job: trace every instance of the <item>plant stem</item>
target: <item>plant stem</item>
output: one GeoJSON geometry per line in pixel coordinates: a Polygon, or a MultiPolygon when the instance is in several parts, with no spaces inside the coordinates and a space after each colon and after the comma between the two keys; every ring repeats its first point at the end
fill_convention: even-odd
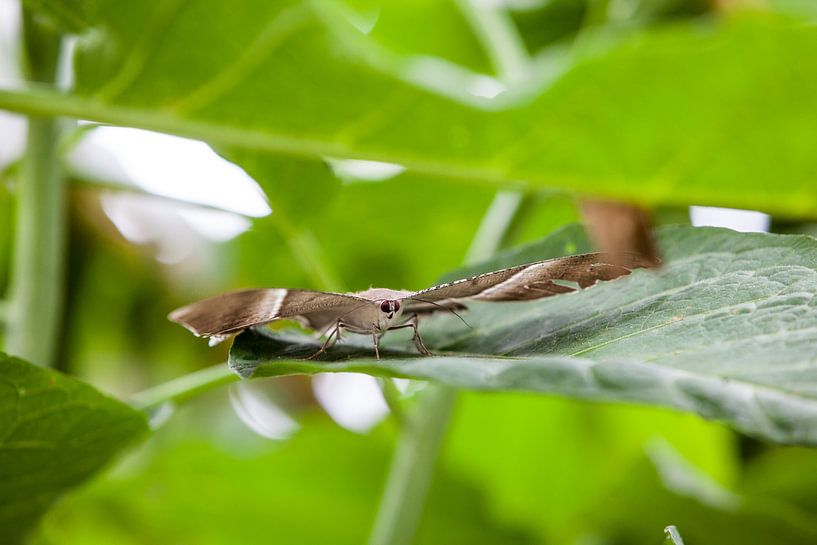
{"type": "Polygon", "coordinates": [[[394,455],[385,493],[381,501],[378,516],[369,541],[370,545],[407,545],[412,542],[432,480],[437,459],[449,422],[455,399],[455,390],[447,387],[430,385],[404,427],[394,455]]]}
{"type": "MultiPolygon", "coordinates": [[[[29,117],[27,148],[21,164],[16,189],[16,221],[6,340],[6,351],[42,366],[52,366],[58,339],[63,298],[63,271],[65,252],[65,189],[60,173],[58,152],[59,122],[56,118],[29,117]]],[[[24,12],[24,28],[29,77],[37,81],[53,81],[56,76],[60,37],[49,29],[41,27],[24,12]]]]}
{"type": "Polygon", "coordinates": [[[521,192],[514,191],[498,191],[486,212],[474,238],[466,253],[464,264],[469,265],[490,258],[501,246],[512,226],[516,215],[520,210],[524,196],[521,192]]]}
{"type": "Polygon", "coordinates": [[[131,396],[131,405],[146,411],[157,407],[167,402],[182,402],[216,387],[238,381],[240,377],[233,372],[224,362],[180,377],[139,392],[131,396]]]}
{"type": "MultiPolygon", "coordinates": [[[[412,412],[404,416],[405,421],[392,462],[374,526],[369,541],[369,545],[407,545],[412,542],[421,518],[423,509],[431,484],[438,458],[456,399],[456,390],[442,385],[429,384],[412,412]]],[[[500,190],[486,213],[468,252],[465,264],[472,264],[488,258],[496,252],[504,240],[523,201],[521,196],[500,190]]]]}
{"type": "Polygon", "coordinates": [[[458,0],[457,4],[490,58],[494,68],[501,80],[507,84],[513,84],[522,81],[528,75],[530,60],[526,47],[506,8],[500,4],[492,5],[482,0],[458,0]]]}
{"type": "Polygon", "coordinates": [[[408,419],[404,409],[400,403],[402,396],[393,379],[382,377],[378,377],[377,382],[385,402],[390,412],[401,427],[408,425],[408,419]]]}

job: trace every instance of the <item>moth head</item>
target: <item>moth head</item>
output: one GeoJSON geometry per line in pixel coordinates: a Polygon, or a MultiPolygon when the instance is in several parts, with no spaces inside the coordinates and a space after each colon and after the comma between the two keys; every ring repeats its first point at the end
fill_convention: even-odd
{"type": "Polygon", "coordinates": [[[399,301],[386,299],[381,302],[380,307],[381,312],[385,314],[388,319],[391,319],[394,315],[394,314],[400,310],[400,305],[399,301]]]}

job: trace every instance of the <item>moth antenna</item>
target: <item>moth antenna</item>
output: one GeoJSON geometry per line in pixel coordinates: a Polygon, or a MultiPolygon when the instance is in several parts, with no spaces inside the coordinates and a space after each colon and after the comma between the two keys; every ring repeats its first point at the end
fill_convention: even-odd
{"type": "Polygon", "coordinates": [[[339,316],[338,319],[344,318],[344,317],[369,304],[369,301],[367,301],[363,303],[354,307],[347,312],[339,316]]]}
{"type": "Polygon", "coordinates": [[[407,298],[410,299],[429,304],[435,306],[452,313],[458,318],[470,329],[474,329],[468,322],[464,320],[464,318],[451,308],[445,306],[429,300],[426,300],[415,297],[411,297],[407,298]]]}

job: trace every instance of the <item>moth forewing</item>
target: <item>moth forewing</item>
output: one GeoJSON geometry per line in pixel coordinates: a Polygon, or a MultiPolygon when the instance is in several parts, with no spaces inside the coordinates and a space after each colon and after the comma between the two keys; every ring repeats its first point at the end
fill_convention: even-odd
{"type": "Polygon", "coordinates": [[[340,316],[354,312],[359,307],[370,306],[372,302],[354,295],[306,290],[272,289],[251,289],[225,293],[196,302],[171,312],[168,317],[172,321],[179,323],[198,336],[209,337],[233,334],[250,327],[266,324],[278,319],[289,318],[298,320],[313,329],[321,329],[325,326],[334,323],[340,316]]]}

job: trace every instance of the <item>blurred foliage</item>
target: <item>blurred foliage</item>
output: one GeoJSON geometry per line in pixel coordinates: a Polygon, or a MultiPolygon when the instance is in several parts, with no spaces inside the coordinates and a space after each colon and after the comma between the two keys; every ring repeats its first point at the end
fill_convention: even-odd
{"type": "MultiPolygon", "coordinates": [[[[151,442],[129,459],[116,472],[65,503],[49,517],[44,526],[45,543],[75,545],[108,542],[127,544],[149,544],[160,542],[211,545],[295,540],[304,544],[355,544],[363,542],[370,528],[381,490],[393,434],[382,429],[363,437],[341,429],[325,417],[305,414],[302,431],[283,444],[257,438],[231,414],[223,396],[211,396],[206,405],[201,404],[176,416],[151,442]],[[207,485],[191,488],[196,481],[207,485]]],[[[444,469],[438,473],[417,543],[497,543],[520,544],[533,543],[523,531],[494,521],[478,488],[455,471],[444,469]]]]}
{"type": "MultiPolygon", "coordinates": [[[[523,189],[524,201],[504,245],[535,241],[578,218],[575,195],[625,198],[658,205],[657,223],[687,223],[686,204],[748,206],[776,213],[775,229],[813,233],[813,224],[787,221],[815,218],[815,62],[814,3],[804,0],[768,0],[755,13],[730,13],[729,3],[698,0],[509,0],[506,14],[530,71],[519,82],[504,81],[494,46],[475,26],[468,0],[326,0],[234,3],[219,1],[24,0],[29,13],[78,37],[74,88],[62,94],[0,88],[0,108],[131,124],[201,137],[259,181],[275,211],[229,242],[197,242],[181,263],[158,263],[156,246],[135,244],[120,234],[99,202],[112,191],[72,181],[70,246],[60,369],[121,397],[227,359],[227,346],[211,349],[163,318],[171,308],[219,291],[256,285],[361,290],[373,285],[419,290],[460,266],[498,186],[523,189]],[[385,181],[336,177],[332,166],[340,159],[388,160],[414,167],[385,181]],[[507,88],[493,103],[473,94],[507,88]]],[[[593,403],[521,394],[468,392],[459,399],[417,543],[657,544],[662,527],[675,523],[689,545],[808,544],[817,541],[817,452],[749,440],[720,425],[662,409],[593,403]]],[[[34,542],[45,545],[150,544],[362,543],[371,528],[396,434],[394,417],[367,434],[354,435],[331,422],[309,394],[309,383],[298,378],[269,387],[301,392],[300,403],[280,403],[302,427],[292,438],[276,442],[254,435],[236,418],[222,391],[203,397],[177,413],[147,442],[89,485],[66,496],[48,516],[34,542]]],[[[67,450],[48,460],[10,449],[4,436],[3,491],[31,474],[58,478],[27,501],[1,493],[0,519],[18,521],[0,540],[10,543],[48,502],[87,477],[119,448],[112,443],[84,453],[78,474],[67,450]]],[[[14,234],[13,169],[0,182],[0,294],[6,290],[14,234]]],[[[37,432],[71,439],[68,417],[37,432]]],[[[78,384],[75,390],[133,416],[130,410],[78,384]]],[[[173,409],[165,405],[150,415],[158,425],[173,409]]],[[[0,403],[9,412],[15,396],[5,393],[0,403]]],[[[578,238],[564,253],[587,249],[578,238]]],[[[515,253],[518,259],[537,260],[539,253],[515,253]]],[[[410,409],[421,391],[399,402],[410,409]]],[[[809,384],[811,367],[802,370],[801,385],[809,384]]],[[[96,409],[83,403],[72,415],[96,409]]],[[[56,385],[74,382],[55,374],[56,385]]]]}

